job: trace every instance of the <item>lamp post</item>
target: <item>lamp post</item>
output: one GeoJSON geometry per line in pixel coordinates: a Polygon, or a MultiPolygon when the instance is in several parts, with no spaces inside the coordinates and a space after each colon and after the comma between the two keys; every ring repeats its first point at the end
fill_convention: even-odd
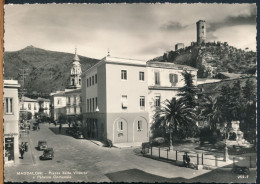
{"type": "Polygon", "coordinates": [[[224,155],[224,161],[225,161],[229,160],[228,156],[229,157],[228,153],[228,149],[226,141],[227,139],[226,135],[227,133],[227,123],[224,123],[224,128],[225,138],[225,142],[224,155]]]}

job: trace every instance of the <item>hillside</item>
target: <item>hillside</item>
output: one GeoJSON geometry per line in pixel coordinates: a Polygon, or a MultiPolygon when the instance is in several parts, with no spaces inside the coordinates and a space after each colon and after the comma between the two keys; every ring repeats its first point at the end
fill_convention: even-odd
{"type": "Polygon", "coordinates": [[[191,66],[199,69],[198,72],[198,77],[203,78],[210,77],[214,77],[215,74],[219,72],[241,73],[246,74],[254,74],[256,71],[256,54],[255,52],[238,49],[232,46],[230,46],[226,43],[220,43],[210,42],[203,45],[195,45],[183,48],[176,51],[170,51],[166,53],[162,56],[152,59],[154,60],[158,60],[162,62],[172,62],[178,64],[182,64],[191,66]]]}
{"type": "MultiPolygon", "coordinates": [[[[25,81],[25,86],[28,94],[40,94],[41,96],[45,96],[51,92],[57,90],[62,90],[66,88],[69,83],[70,68],[71,68],[74,56],[74,54],[65,53],[61,52],[49,51],[37,48],[32,46],[29,46],[21,50],[12,52],[4,52],[4,78],[11,78],[19,80],[22,85],[22,76],[18,74],[23,72],[19,69],[25,68],[27,75],[25,81]]],[[[85,57],[79,56],[82,69],[84,71],[95,64],[98,60],[85,57]]]]}

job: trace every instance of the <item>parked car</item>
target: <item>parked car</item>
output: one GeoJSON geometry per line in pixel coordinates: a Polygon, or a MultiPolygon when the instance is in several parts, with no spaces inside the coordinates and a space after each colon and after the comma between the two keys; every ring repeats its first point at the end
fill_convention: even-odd
{"type": "Polygon", "coordinates": [[[83,139],[84,137],[82,132],[81,131],[77,131],[74,136],[75,138],[79,139],[83,139]]]}
{"type": "Polygon", "coordinates": [[[40,141],[38,141],[38,148],[39,150],[43,150],[47,149],[47,142],[42,140],[40,141]]]}
{"type": "Polygon", "coordinates": [[[32,126],[33,130],[35,130],[39,129],[39,123],[35,122],[34,124],[33,122],[33,128],[32,126]]]}
{"type": "Polygon", "coordinates": [[[54,152],[53,148],[48,148],[42,152],[44,153],[39,157],[41,161],[42,160],[52,160],[54,157],[54,152]]]}
{"type": "Polygon", "coordinates": [[[242,174],[247,175],[249,172],[249,168],[245,166],[239,166],[235,165],[235,167],[234,165],[231,171],[233,173],[238,174],[242,174]]]}

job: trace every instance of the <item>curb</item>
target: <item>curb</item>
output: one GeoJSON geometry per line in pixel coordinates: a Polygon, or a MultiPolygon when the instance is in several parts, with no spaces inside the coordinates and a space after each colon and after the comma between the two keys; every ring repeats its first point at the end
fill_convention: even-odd
{"type": "MultiPolygon", "coordinates": [[[[160,161],[172,164],[176,166],[183,167],[183,165],[182,161],[168,160],[163,158],[159,158],[154,156],[148,155],[143,154],[144,157],[149,158],[160,161]]],[[[204,164],[202,169],[207,170],[213,170],[217,169],[225,171],[231,171],[232,169],[232,167],[218,167],[206,165],[205,166],[204,164]]],[[[249,168],[250,171],[254,171],[255,170],[256,172],[256,168],[249,168]]],[[[199,169],[191,168],[192,169],[198,170],[199,169]]]]}

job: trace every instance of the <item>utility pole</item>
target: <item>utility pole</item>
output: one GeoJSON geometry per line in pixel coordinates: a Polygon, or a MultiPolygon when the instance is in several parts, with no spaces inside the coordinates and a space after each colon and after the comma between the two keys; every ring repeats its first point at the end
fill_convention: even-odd
{"type": "Polygon", "coordinates": [[[22,71],[18,74],[20,78],[21,75],[22,79],[21,78],[22,82],[21,95],[22,111],[24,106],[24,104],[23,106],[24,102],[24,94],[26,90],[24,86],[25,86],[25,79],[28,74],[27,71],[29,69],[25,69],[23,68],[18,70],[22,71]]]}

